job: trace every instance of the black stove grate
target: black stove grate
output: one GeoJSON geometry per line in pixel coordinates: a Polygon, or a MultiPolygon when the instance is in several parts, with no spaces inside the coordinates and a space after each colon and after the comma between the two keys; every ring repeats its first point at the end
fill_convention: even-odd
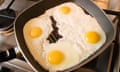
{"type": "Polygon", "coordinates": [[[4,9],[0,10],[0,31],[6,31],[12,28],[13,28],[13,22],[16,16],[16,12],[12,9],[10,9],[11,5],[13,4],[15,0],[12,0],[8,6],[4,9]]]}

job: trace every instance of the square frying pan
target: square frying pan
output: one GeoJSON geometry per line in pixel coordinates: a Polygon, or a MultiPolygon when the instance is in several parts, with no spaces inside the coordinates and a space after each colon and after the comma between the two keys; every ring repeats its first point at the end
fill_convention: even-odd
{"type": "Polygon", "coordinates": [[[36,17],[43,14],[45,11],[60,4],[67,2],[73,2],[77,4],[78,5],[83,8],[84,11],[95,18],[98,22],[106,34],[106,37],[107,39],[104,45],[92,55],[90,56],[86,59],[77,65],[68,69],[67,69],[61,72],[67,72],[72,71],[78,68],[79,68],[95,58],[97,56],[101,54],[107,47],[108,46],[110,45],[113,40],[115,36],[115,30],[112,23],[107,17],[103,11],[99,8],[90,0],[41,0],[39,1],[23,11],[16,19],[14,23],[15,35],[18,47],[20,51],[26,60],[36,72],[48,72],[48,71],[41,67],[38,63],[33,57],[28,49],[27,44],[26,46],[25,40],[23,34],[23,28],[26,22],[32,18],[36,17]]]}

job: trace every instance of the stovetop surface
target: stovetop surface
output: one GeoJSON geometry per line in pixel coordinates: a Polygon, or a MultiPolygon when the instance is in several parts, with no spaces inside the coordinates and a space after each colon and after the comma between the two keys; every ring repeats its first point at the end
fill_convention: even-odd
{"type": "MultiPolygon", "coordinates": [[[[119,53],[116,53],[120,50],[116,48],[114,48],[115,44],[114,46],[115,43],[113,42],[103,53],[90,62],[85,65],[81,68],[73,72],[83,72],[85,70],[89,72],[115,72],[119,69],[115,69],[117,68],[115,67],[116,68],[112,67],[117,65],[114,64],[116,64],[114,61],[113,57],[114,59],[115,57],[115,61],[116,59],[115,55],[119,53]],[[113,66],[111,67],[111,64],[113,66]],[[113,64],[111,63],[115,63],[113,64]]],[[[17,58],[6,62],[0,64],[3,67],[0,67],[0,69],[8,70],[6,71],[9,72],[34,72],[31,68],[26,62],[23,57],[19,57],[21,58],[17,58]]],[[[14,32],[7,34],[0,34],[0,50],[5,50],[11,47],[15,47],[16,45],[15,37],[14,36],[14,32]]],[[[12,9],[16,11],[16,15],[18,15],[25,7],[29,7],[32,3],[36,3],[35,2],[26,0],[15,0],[15,3],[11,6],[11,10],[12,9]]],[[[0,4],[0,10],[6,8],[7,6],[5,5],[7,5],[13,0],[4,0],[4,4],[0,4]]],[[[112,21],[115,17],[111,19],[112,21]]],[[[3,0],[0,0],[1,1],[3,0]]]]}

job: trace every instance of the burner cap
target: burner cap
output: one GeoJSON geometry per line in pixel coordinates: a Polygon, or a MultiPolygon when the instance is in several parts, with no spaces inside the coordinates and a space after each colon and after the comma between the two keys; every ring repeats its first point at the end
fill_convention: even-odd
{"type": "Polygon", "coordinates": [[[14,10],[10,9],[4,9],[0,11],[0,29],[1,31],[5,31],[12,27],[13,26],[13,22],[15,18],[16,15],[14,10]]]}

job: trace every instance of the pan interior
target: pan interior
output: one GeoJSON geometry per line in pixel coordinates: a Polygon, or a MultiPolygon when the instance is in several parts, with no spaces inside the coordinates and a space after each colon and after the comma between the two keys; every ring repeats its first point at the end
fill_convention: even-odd
{"type": "Polygon", "coordinates": [[[36,71],[43,72],[47,72],[47,71],[43,69],[33,57],[29,51],[25,42],[25,40],[23,34],[23,28],[26,22],[30,19],[38,16],[42,14],[47,10],[50,8],[55,7],[57,5],[61,4],[65,2],[74,2],[78,5],[82,7],[87,12],[91,15],[96,18],[96,19],[99,23],[102,28],[106,34],[107,38],[106,42],[99,50],[95,52],[95,54],[90,56],[89,58],[85,60],[80,64],[68,70],[72,71],[70,70],[72,70],[80,67],[91,60],[97,56],[107,48],[107,47],[111,42],[112,41],[115,34],[114,29],[112,25],[112,24],[101,10],[94,4],[89,0],[42,0],[44,1],[40,1],[29,8],[27,9],[18,16],[15,22],[15,33],[17,42],[20,48],[21,52],[25,58],[32,66],[36,71]]]}

